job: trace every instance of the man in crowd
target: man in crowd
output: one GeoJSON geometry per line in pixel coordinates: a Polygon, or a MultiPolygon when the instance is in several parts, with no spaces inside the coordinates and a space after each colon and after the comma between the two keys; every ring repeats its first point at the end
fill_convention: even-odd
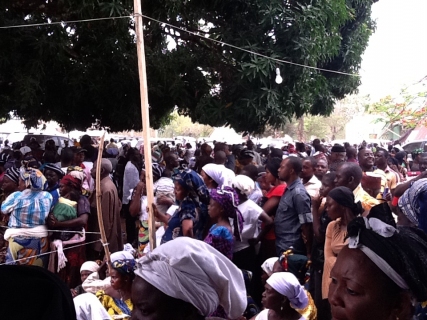
{"type": "Polygon", "coordinates": [[[288,157],[282,161],[281,165],[278,171],[280,180],[284,181],[287,185],[287,189],[281,198],[279,204],[275,217],[276,247],[277,254],[280,255],[284,252],[292,248],[294,252],[305,255],[310,256],[311,252],[312,239],[313,235],[312,223],[313,219],[311,211],[311,200],[310,196],[305,189],[299,177],[302,171],[302,162],[300,158],[296,157],[288,157]]]}
{"type": "Polygon", "coordinates": [[[345,161],[346,153],[345,147],[339,144],[335,144],[332,148],[331,150],[331,154],[329,158],[330,168],[331,171],[336,171],[337,167],[342,163],[345,161]]]}
{"type": "MultiPolygon", "coordinates": [[[[112,165],[109,159],[101,159],[101,166],[100,179],[101,197],[102,217],[108,245],[111,252],[121,251],[123,247],[123,242],[121,228],[120,212],[121,208],[121,203],[119,199],[117,189],[109,176],[112,170],[112,165]]],[[[88,224],[90,231],[99,232],[99,225],[96,202],[96,189],[90,198],[91,202],[91,214],[89,218],[88,224]]],[[[104,249],[100,241],[90,244],[90,250],[88,250],[89,260],[102,260],[104,252],[104,249]]],[[[96,180],[96,161],[91,171],[92,178],[96,180]]]]}
{"type": "Polygon", "coordinates": [[[375,162],[375,159],[374,154],[372,150],[368,148],[363,148],[359,150],[358,157],[359,166],[360,166],[364,174],[368,172],[372,172],[377,174],[377,175],[381,176],[381,188],[380,192],[376,197],[376,198],[381,199],[385,188],[387,187],[387,179],[386,175],[384,171],[374,166],[375,162]]]}
{"type": "Polygon", "coordinates": [[[254,156],[253,161],[256,166],[262,165],[261,157],[259,153],[257,152],[256,151],[256,147],[252,140],[248,140],[247,143],[247,149],[253,151],[254,156]]]}
{"type": "Polygon", "coordinates": [[[302,169],[301,176],[302,182],[305,188],[308,193],[312,198],[313,199],[317,199],[319,196],[319,191],[321,186],[321,182],[319,180],[314,174],[317,163],[316,159],[312,157],[311,157],[304,159],[302,163],[302,169]]]}
{"type": "Polygon", "coordinates": [[[386,186],[389,190],[389,192],[393,193],[396,187],[398,180],[398,176],[397,172],[393,171],[388,165],[387,158],[388,160],[389,155],[387,151],[383,149],[378,149],[376,153],[375,154],[375,164],[377,168],[381,170],[385,173],[387,180],[386,186]]]}
{"type": "Polygon", "coordinates": [[[355,198],[355,202],[360,201],[365,211],[364,214],[366,215],[372,207],[381,203],[376,199],[372,197],[363,189],[361,185],[361,181],[363,173],[361,168],[357,164],[353,163],[346,162],[341,164],[338,168],[336,173],[335,184],[336,187],[342,186],[347,187],[352,190],[355,198]]]}

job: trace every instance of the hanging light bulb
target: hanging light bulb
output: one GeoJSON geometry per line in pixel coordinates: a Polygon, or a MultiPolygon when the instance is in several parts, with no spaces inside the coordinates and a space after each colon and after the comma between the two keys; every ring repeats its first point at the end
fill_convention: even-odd
{"type": "Polygon", "coordinates": [[[283,79],[280,74],[280,69],[278,68],[276,68],[276,76],[275,81],[277,84],[281,84],[283,80],[283,79]]]}

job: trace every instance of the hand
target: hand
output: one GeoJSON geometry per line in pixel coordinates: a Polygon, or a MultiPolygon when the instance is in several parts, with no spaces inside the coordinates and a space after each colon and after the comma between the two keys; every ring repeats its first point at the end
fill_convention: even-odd
{"type": "Polygon", "coordinates": [[[48,227],[52,228],[56,226],[55,225],[59,222],[58,221],[53,214],[54,213],[50,213],[46,219],[46,224],[47,222],[48,227]]]}
{"type": "Polygon", "coordinates": [[[158,196],[156,199],[157,204],[162,205],[167,205],[169,206],[173,204],[173,200],[168,197],[164,195],[160,195],[162,196],[158,196]]]}
{"type": "MultiPolygon", "coordinates": [[[[157,218],[160,216],[160,212],[158,211],[157,207],[153,202],[152,207],[152,209],[154,217],[157,218]]],[[[150,213],[150,209],[148,205],[147,208],[147,212],[150,213]]]]}
{"type": "Polygon", "coordinates": [[[385,200],[389,202],[392,201],[392,195],[390,192],[386,194],[385,199],[385,200]]]}
{"type": "Polygon", "coordinates": [[[312,207],[317,209],[317,211],[318,211],[321,205],[322,200],[321,200],[320,196],[316,197],[312,197],[312,207]]]}
{"type": "Polygon", "coordinates": [[[77,291],[74,289],[70,289],[72,297],[75,298],[77,295],[77,291]]]}
{"type": "Polygon", "coordinates": [[[108,267],[106,259],[105,259],[101,265],[98,269],[98,272],[97,270],[99,277],[99,279],[104,280],[106,278],[107,268],[108,267]]]}
{"type": "Polygon", "coordinates": [[[146,189],[146,185],[144,181],[140,181],[140,183],[139,181],[136,187],[136,190],[140,192],[140,193],[144,193],[144,192],[146,189]]]}

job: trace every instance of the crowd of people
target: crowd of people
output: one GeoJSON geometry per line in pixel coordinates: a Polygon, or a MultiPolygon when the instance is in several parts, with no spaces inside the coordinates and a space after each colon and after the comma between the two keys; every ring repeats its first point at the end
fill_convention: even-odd
{"type": "Polygon", "coordinates": [[[237,146],[224,143],[170,146],[159,142],[152,145],[152,166],[155,203],[148,207],[143,147],[136,149],[127,144],[118,145],[114,140],[106,143],[103,151],[99,178],[95,174],[98,151],[89,136],[83,136],[78,144],[60,149],[48,141],[42,154],[36,144],[3,150],[0,155],[1,211],[0,240],[0,281],[8,294],[0,294],[1,301],[11,301],[13,307],[18,295],[10,295],[16,276],[28,286],[45,280],[44,287],[61,292],[62,307],[39,306],[33,297],[30,308],[13,311],[16,318],[23,319],[35,310],[46,319],[231,319],[280,320],[381,319],[425,319],[427,295],[427,153],[417,149],[410,156],[396,144],[384,148],[377,145],[328,145],[317,139],[308,144],[300,142],[280,148],[260,148],[250,140],[237,146]],[[101,242],[96,202],[95,181],[100,178],[102,216],[107,242],[101,242]],[[148,222],[149,213],[156,219],[155,249],[151,252],[148,222]],[[103,253],[106,245],[112,254],[109,262],[103,253]]]}

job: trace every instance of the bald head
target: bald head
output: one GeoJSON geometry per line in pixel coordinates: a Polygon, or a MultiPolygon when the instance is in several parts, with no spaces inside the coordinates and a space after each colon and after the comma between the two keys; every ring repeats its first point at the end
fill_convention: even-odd
{"type": "Polygon", "coordinates": [[[109,175],[112,171],[112,164],[110,160],[104,158],[102,159],[101,160],[101,170],[103,170],[106,174],[108,173],[109,175]]]}
{"type": "Polygon", "coordinates": [[[352,190],[356,189],[356,188],[361,182],[362,177],[363,173],[361,169],[358,164],[349,162],[345,162],[345,163],[340,164],[336,172],[335,184],[338,188],[338,186],[344,186],[349,188],[352,190]]]}
{"type": "Polygon", "coordinates": [[[224,151],[216,151],[214,155],[214,163],[217,164],[223,165],[225,164],[227,159],[226,154],[224,151]]]}

